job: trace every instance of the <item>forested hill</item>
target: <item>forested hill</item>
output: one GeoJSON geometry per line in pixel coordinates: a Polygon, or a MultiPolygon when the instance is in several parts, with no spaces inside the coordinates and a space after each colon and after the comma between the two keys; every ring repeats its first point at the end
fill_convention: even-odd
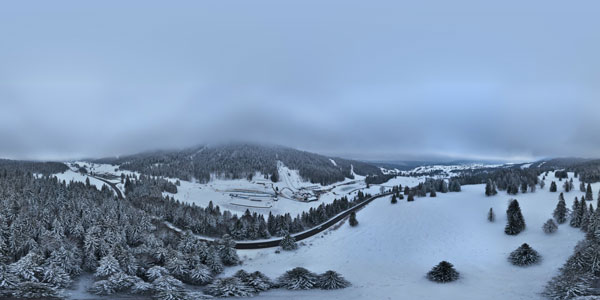
{"type": "Polygon", "coordinates": [[[308,152],[280,146],[271,146],[252,144],[225,144],[214,146],[201,146],[178,151],[162,151],[150,152],[116,158],[104,158],[96,162],[104,163],[119,164],[121,169],[135,171],[154,176],[164,176],[188,180],[194,178],[202,182],[210,181],[211,173],[221,178],[233,179],[248,178],[257,172],[278,178],[277,161],[281,161],[290,169],[297,170],[304,179],[316,184],[329,184],[353,177],[352,168],[357,175],[381,175],[381,170],[376,166],[362,162],[337,158],[332,158],[308,152]]]}
{"type": "Polygon", "coordinates": [[[0,159],[0,170],[3,172],[8,172],[15,173],[13,172],[30,173],[36,173],[40,174],[47,175],[64,172],[69,168],[65,164],[58,162],[47,162],[25,161],[21,161],[4,159],[0,159]]]}

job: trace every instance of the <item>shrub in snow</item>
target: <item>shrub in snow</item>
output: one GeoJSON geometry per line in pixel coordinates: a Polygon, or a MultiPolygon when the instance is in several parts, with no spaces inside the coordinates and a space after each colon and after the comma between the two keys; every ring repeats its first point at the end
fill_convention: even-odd
{"type": "Polygon", "coordinates": [[[37,299],[41,298],[46,299],[58,299],[62,298],[58,290],[50,284],[46,283],[29,281],[20,283],[15,289],[13,293],[13,297],[20,299],[37,299]]]}
{"type": "Polygon", "coordinates": [[[442,261],[436,266],[432,268],[432,270],[427,273],[427,278],[432,281],[441,283],[445,283],[454,281],[460,278],[459,272],[457,272],[452,264],[446,261],[442,261]]]}
{"type": "Polygon", "coordinates": [[[358,225],[358,222],[356,218],[356,214],[353,210],[353,213],[352,211],[349,218],[349,222],[350,226],[354,227],[358,225]]]}
{"type": "Polygon", "coordinates": [[[247,286],[252,292],[256,293],[267,290],[275,286],[273,283],[267,276],[262,273],[257,271],[250,274],[243,270],[239,270],[234,276],[247,286]]]}
{"type": "Polygon", "coordinates": [[[543,226],[543,230],[546,234],[550,234],[556,232],[558,228],[557,224],[555,223],[553,219],[548,219],[546,223],[543,226]]]}
{"type": "Polygon", "coordinates": [[[436,190],[432,190],[430,193],[430,197],[436,197],[437,195],[435,191],[436,190]]]}
{"type": "Polygon", "coordinates": [[[319,275],[317,284],[319,288],[328,290],[345,288],[351,285],[348,281],[343,278],[339,273],[331,270],[319,275]]]}
{"type": "Polygon", "coordinates": [[[487,220],[490,222],[494,222],[495,220],[495,215],[492,208],[490,208],[490,209],[487,216],[487,220]]]}
{"type": "Polygon", "coordinates": [[[507,210],[507,224],[505,228],[505,233],[509,235],[516,235],[525,229],[525,222],[518,202],[516,199],[512,199],[507,210]]]}
{"type": "Polygon", "coordinates": [[[280,243],[280,247],[284,250],[288,251],[297,249],[298,248],[295,238],[288,233],[282,238],[282,239],[280,243]]]}
{"type": "Polygon", "coordinates": [[[242,282],[239,278],[235,277],[231,277],[227,278],[221,278],[217,279],[211,284],[207,286],[206,292],[207,294],[218,297],[247,297],[252,295],[251,289],[242,282]]]}
{"type": "Polygon", "coordinates": [[[318,276],[304,268],[298,267],[288,271],[284,274],[278,279],[280,286],[291,290],[310,289],[315,288],[318,281],[318,276]]]}
{"type": "Polygon", "coordinates": [[[508,258],[510,262],[514,265],[521,266],[527,266],[532,265],[538,263],[541,259],[539,253],[532,248],[526,243],[524,243],[518,248],[510,254],[508,258]]]}

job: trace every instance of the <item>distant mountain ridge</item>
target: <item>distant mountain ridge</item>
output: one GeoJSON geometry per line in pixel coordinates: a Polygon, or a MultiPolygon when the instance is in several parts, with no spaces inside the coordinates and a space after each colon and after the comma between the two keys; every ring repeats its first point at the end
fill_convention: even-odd
{"type": "Polygon", "coordinates": [[[312,183],[325,185],[341,181],[347,178],[354,178],[353,173],[364,176],[371,175],[382,175],[380,168],[372,164],[358,161],[326,156],[282,146],[244,143],[232,143],[219,145],[199,146],[181,150],[161,151],[154,151],[112,158],[102,158],[94,162],[107,163],[119,165],[121,169],[133,171],[155,176],[165,176],[189,181],[193,179],[203,182],[209,182],[212,176],[229,179],[248,178],[259,172],[277,180],[278,176],[277,160],[281,162],[291,169],[298,170],[301,176],[312,183]]]}

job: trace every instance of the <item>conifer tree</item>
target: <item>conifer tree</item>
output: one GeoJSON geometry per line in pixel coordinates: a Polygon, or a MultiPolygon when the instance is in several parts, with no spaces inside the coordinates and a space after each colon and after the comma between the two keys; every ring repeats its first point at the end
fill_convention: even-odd
{"type": "Polygon", "coordinates": [[[411,191],[408,195],[407,200],[407,202],[411,202],[414,201],[414,195],[411,191]]]}
{"type": "Polygon", "coordinates": [[[430,195],[430,197],[436,197],[437,195],[435,191],[436,190],[431,190],[430,195]]]}
{"type": "Polygon", "coordinates": [[[519,266],[527,266],[532,265],[538,263],[541,259],[539,253],[532,248],[526,243],[524,243],[518,248],[509,255],[509,261],[513,264],[519,266]]]}
{"type": "Polygon", "coordinates": [[[432,281],[440,283],[445,283],[454,281],[460,278],[459,272],[457,272],[452,264],[446,261],[439,262],[439,264],[432,268],[432,270],[427,273],[427,278],[432,281]]]}
{"type": "Polygon", "coordinates": [[[570,226],[577,228],[581,226],[581,214],[580,216],[581,211],[580,204],[577,197],[575,197],[575,199],[573,203],[571,213],[570,226]]]}
{"type": "Polygon", "coordinates": [[[552,181],[549,189],[550,192],[556,192],[557,190],[557,186],[555,181],[552,181]]]}
{"type": "Polygon", "coordinates": [[[566,222],[567,218],[568,209],[567,209],[565,200],[561,197],[559,197],[559,201],[553,213],[553,217],[556,221],[558,224],[562,224],[566,222]]]}
{"type": "Polygon", "coordinates": [[[518,202],[516,199],[512,199],[507,210],[507,224],[505,228],[505,233],[509,235],[516,235],[525,229],[526,225],[518,202]]]}
{"type": "Polygon", "coordinates": [[[395,194],[393,196],[392,194],[391,201],[392,204],[396,204],[397,202],[397,198],[395,194]]]}
{"type": "Polygon", "coordinates": [[[358,225],[358,222],[356,218],[356,214],[353,210],[353,212],[351,212],[349,218],[349,222],[350,226],[354,227],[358,225]]]}
{"type": "Polygon", "coordinates": [[[487,219],[490,222],[494,222],[495,220],[495,215],[492,208],[490,208],[488,212],[487,219]]]}
{"type": "Polygon", "coordinates": [[[552,219],[548,219],[546,223],[544,223],[543,228],[542,226],[544,232],[547,234],[549,234],[553,233],[557,231],[558,227],[554,220],[552,219]]]}
{"type": "Polygon", "coordinates": [[[593,195],[592,188],[590,183],[588,183],[586,191],[585,200],[588,201],[592,201],[593,199],[593,195]]]}
{"type": "Polygon", "coordinates": [[[345,288],[351,285],[348,281],[343,278],[340,274],[334,271],[329,270],[324,273],[319,275],[317,285],[319,288],[327,290],[340,289],[345,288]]]}
{"type": "Polygon", "coordinates": [[[289,251],[294,250],[298,248],[295,238],[288,233],[284,237],[281,241],[280,243],[280,247],[284,250],[289,251]]]}
{"type": "Polygon", "coordinates": [[[496,186],[495,185],[491,179],[488,179],[488,180],[485,187],[485,195],[488,196],[492,196],[497,194],[496,186]]]}
{"type": "Polygon", "coordinates": [[[318,275],[315,274],[302,267],[297,267],[288,271],[278,279],[279,285],[282,287],[292,290],[311,289],[317,287],[318,281],[318,275]]]}

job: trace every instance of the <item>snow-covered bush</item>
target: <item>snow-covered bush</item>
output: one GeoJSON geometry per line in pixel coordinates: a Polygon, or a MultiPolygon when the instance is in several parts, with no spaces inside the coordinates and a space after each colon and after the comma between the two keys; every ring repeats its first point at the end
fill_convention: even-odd
{"type": "Polygon", "coordinates": [[[286,234],[282,240],[281,239],[280,245],[283,250],[289,251],[294,250],[298,248],[295,238],[288,233],[289,234],[286,234]]]}
{"type": "Polygon", "coordinates": [[[318,276],[304,268],[301,267],[297,267],[288,271],[279,278],[278,281],[281,287],[293,290],[306,289],[310,289],[315,288],[318,281],[318,276]]]}
{"type": "Polygon", "coordinates": [[[250,288],[252,292],[256,293],[270,289],[274,287],[274,283],[264,274],[258,271],[250,274],[243,270],[240,270],[233,276],[237,278],[248,287],[250,288]]]}
{"type": "Polygon", "coordinates": [[[518,248],[509,255],[509,261],[513,264],[519,266],[527,266],[532,265],[538,263],[541,259],[539,253],[532,248],[526,243],[524,243],[518,248]]]}
{"type": "Polygon", "coordinates": [[[547,234],[549,234],[553,233],[557,231],[558,227],[554,220],[552,219],[548,219],[547,222],[544,223],[543,227],[543,231],[547,234]]]}
{"type": "Polygon", "coordinates": [[[460,273],[455,270],[453,265],[446,261],[442,261],[436,266],[432,268],[432,270],[427,273],[427,278],[432,281],[442,283],[451,282],[459,279],[460,273]]]}
{"type": "Polygon", "coordinates": [[[348,281],[343,278],[340,274],[334,271],[329,270],[324,273],[319,275],[317,284],[319,288],[328,290],[335,289],[340,289],[345,288],[351,285],[348,281]]]}
{"type": "Polygon", "coordinates": [[[217,279],[211,284],[207,286],[206,293],[213,296],[220,297],[247,297],[252,295],[252,290],[242,282],[239,278],[235,277],[230,277],[226,278],[221,278],[217,279]]]}

